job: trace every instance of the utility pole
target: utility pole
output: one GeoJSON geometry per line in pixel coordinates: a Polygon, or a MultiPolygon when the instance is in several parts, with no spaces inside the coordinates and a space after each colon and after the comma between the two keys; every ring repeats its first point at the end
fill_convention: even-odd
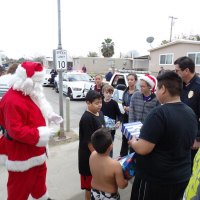
{"type": "MultiPolygon", "coordinates": [[[[63,111],[63,83],[62,85],[63,80],[62,73],[63,73],[63,69],[62,68],[58,70],[59,76],[59,100],[60,116],[61,114],[62,118],[64,118],[63,111]]],[[[62,50],[61,37],[61,13],[60,4],[60,0],[57,0],[58,14],[58,50],[62,50]]],[[[64,129],[64,123],[63,121],[60,125],[60,139],[65,138],[64,129]]]]}
{"type": "Polygon", "coordinates": [[[172,35],[172,27],[174,23],[174,20],[177,19],[178,19],[178,18],[171,16],[168,17],[171,18],[171,22],[170,35],[170,41],[171,43],[172,35]]]}

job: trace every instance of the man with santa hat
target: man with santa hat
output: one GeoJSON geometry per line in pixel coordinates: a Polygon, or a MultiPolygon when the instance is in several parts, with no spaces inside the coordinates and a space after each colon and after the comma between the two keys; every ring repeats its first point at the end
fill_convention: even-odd
{"type": "Polygon", "coordinates": [[[42,84],[44,76],[43,66],[39,63],[26,61],[22,63],[18,67],[11,82],[11,87],[7,93],[5,94],[0,102],[0,125],[4,130],[3,135],[0,139],[0,162],[5,164],[9,174],[8,175],[7,190],[8,196],[7,200],[27,200],[30,194],[32,199],[45,200],[50,200],[46,186],[46,174],[47,170],[46,163],[47,154],[46,147],[52,132],[48,125],[48,124],[52,122],[56,124],[62,123],[62,117],[53,112],[52,108],[44,96],[42,84]]]}

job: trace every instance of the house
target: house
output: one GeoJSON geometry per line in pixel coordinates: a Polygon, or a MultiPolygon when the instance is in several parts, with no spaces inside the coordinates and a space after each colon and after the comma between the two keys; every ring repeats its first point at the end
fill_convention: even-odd
{"type": "Polygon", "coordinates": [[[133,64],[133,68],[134,70],[143,71],[149,71],[149,55],[143,55],[145,56],[135,57],[134,56],[133,64]]]}
{"type": "MultiPolygon", "coordinates": [[[[53,57],[44,57],[43,60],[43,66],[48,69],[48,68],[53,69],[54,68],[55,70],[56,67],[54,63],[54,61],[55,57],[53,60],[53,57]]],[[[73,67],[73,62],[71,57],[67,56],[67,69],[69,67],[73,67]]]]}
{"type": "Polygon", "coordinates": [[[50,69],[54,68],[53,65],[54,65],[53,62],[53,57],[44,57],[43,60],[43,66],[48,69],[49,67],[50,69]]]}
{"type": "Polygon", "coordinates": [[[164,69],[174,70],[174,61],[178,58],[184,56],[188,56],[194,60],[196,68],[195,69],[197,73],[200,73],[200,41],[188,40],[177,40],[172,42],[171,42],[149,50],[150,54],[149,59],[149,70],[152,74],[157,75],[159,70],[160,70],[161,65],[164,69]]]}

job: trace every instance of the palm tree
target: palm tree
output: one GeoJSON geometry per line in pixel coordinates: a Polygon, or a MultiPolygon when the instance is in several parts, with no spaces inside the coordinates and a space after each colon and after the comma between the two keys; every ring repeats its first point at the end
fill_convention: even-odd
{"type": "Polygon", "coordinates": [[[103,56],[106,57],[112,57],[114,54],[114,42],[112,42],[112,39],[108,38],[103,40],[105,41],[103,43],[102,41],[101,51],[103,56]]]}

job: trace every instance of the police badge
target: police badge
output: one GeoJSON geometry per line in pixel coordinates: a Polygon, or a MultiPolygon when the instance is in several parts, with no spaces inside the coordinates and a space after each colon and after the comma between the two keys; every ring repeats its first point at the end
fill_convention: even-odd
{"type": "Polygon", "coordinates": [[[188,97],[188,98],[192,98],[194,94],[195,93],[191,90],[190,92],[189,90],[188,97]]]}

